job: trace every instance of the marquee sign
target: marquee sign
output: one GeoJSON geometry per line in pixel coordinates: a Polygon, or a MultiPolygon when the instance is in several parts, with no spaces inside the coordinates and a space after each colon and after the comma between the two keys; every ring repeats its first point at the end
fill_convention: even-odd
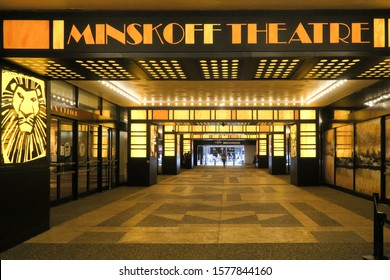
{"type": "Polygon", "coordinates": [[[206,17],[204,15],[174,16],[167,18],[158,17],[154,14],[150,16],[138,16],[122,14],[113,17],[85,15],[72,17],[67,14],[61,19],[15,19],[9,18],[3,20],[3,50],[51,50],[55,53],[85,53],[97,52],[101,53],[132,52],[141,53],[145,52],[210,51],[336,51],[358,51],[387,50],[390,46],[390,17],[379,15],[370,15],[345,11],[346,12],[320,14],[316,12],[301,15],[295,12],[267,13],[261,12],[251,14],[247,16],[238,16],[234,14],[223,15],[219,14],[206,17]]]}

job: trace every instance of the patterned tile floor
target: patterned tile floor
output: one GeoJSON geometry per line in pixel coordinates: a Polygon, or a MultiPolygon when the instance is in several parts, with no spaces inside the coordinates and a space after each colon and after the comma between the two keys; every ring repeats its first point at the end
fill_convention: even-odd
{"type": "MultiPolygon", "coordinates": [[[[141,188],[124,187],[69,203],[52,209],[52,221],[65,216],[61,222],[53,222],[50,230],[27,241],[26,244],[114,244],[222,244],[277,243],[363,243],[372,242],[372,220],[319,196],[315,191],[326,192],[329,188],[323,187],[311,188],[297,187],[289,184],[289,176],[270,176],[267,171],[249,167],[198,167],[190,170],[185,170],[177,176],[159,176],[159,183],[151,187],[141,188]],[[116,198],[102,204],[104,198],[116,193],[116,198]],[[91,208],[77,212],[78,207],[84,207],[90,203],[91,208]],[[98,199],[99,203],[93,203],[98,199]]],[[[385,241],[389,243],[390,229],[385,227],[385,241]]]]}

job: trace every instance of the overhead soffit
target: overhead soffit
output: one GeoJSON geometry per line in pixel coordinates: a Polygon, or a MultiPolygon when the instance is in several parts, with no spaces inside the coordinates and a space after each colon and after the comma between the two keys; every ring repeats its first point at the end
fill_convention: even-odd
{"type": "Polygon", "coordinates": [[[123,58],[76,59],[40,58],[8,58],[9,61],[38,74],[54,80],[66,80],[88,91],[103,96],[114,103],[126,106],[218,106],[222,105],[227,106],[325,106],[359,90],[379,80],[390,77],[390,60],[386,57],[324,57],[320,58],[306,57],[295,57],[255,58],[200,59],[196,58],[161,59],[141,58],[137,59],[123,58]],[[114,81],[121,88],[135,94],[141,102],[137,104],[114,93],[101,85],[98,80],[114,81]],[[304,104],[310,97],[332,85],[338,79],[349,79],[348,86],[334,91],[325,97],[310,104],[304,104]]]}
{"type": "MultiPolygon", "coordinates": [[[[57,59],[39,58],[33,59],[7,58],[12,62],[50,79],[59,80],[66,80],[86,90],[102,96],[115,103],[125,106],[134,106],[135,104],[102,87],[96,80],[116,80],[118,85],[133,92],[148,106],[187,106],[205,106],[208,98],[210,105],[220,104],[226,101],[226,105],[239,106],[275,106],[306,106],[301,102],[331,85],[338,79],[348,79],[348,90],[343,87],[314,102],[309,106],[325,106],[390,76],[388,64],[387,57],[344,57],[340,58],[322,57],[275,57],[266,59],[259,57],[245,58],[207,59],[203,60],[199,58],[158,59],[150,58],[141,59],[122,58],[98,59],[94,60],[78,58],[57,59]]],[[[390,1],[376,0],[369,1],[361,0],[344,1],[330,0],[307,1],[303,0],[260,1],[256,0],[237,1],[223,0],[200,0],[195,2],[175,0],[162,1],[156,0],[115,0],[108,2],[97,0],[80,1],[76,0],[60,1],[39,0],[35,1],[21,0],[16,2],[0,1],[0,10],[90,10],[153,11],[165,10],[170,11],[181,11],[274,10],[364,9],[390,9],[390,1]]]]}

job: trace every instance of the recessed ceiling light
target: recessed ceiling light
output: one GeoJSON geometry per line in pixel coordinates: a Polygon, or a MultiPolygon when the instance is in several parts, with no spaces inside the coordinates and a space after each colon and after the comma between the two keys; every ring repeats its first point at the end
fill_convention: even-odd
{"type": "Polygon", "coordinates": [[[301,60],[299,59],[262,59],[258,61],[258,65],[254,79],[287,79],[291,77],[291,76],[300,64],[301,60]]]}
{"type": "Polygon", "coordinates": [[[129,80],[136,79],[136,76],[135,76],[124,69],[117,61],[113,60],[106,61],[104,60],[96,60],[98,61],[90,60],[85,61],[81,60],[75,60],[75,62],[92,72],[100,78],[102,79],[123,80],[129,80]]]}
{"type": "Polygon", "coordinates": [[[379,79],[385,78],[389,78],[390,76],[390,58],[387,58],[382,61],[378,63],[374,66],[357,76],[357,78],[379,79]]]}
{"type": "Polygon", "coordinates": [[[322,59],[303,77],[306,79],[337,79],[353,66],[360,62],[360,59],[356,58],[350,58],[348,59],[322,59]]]}
{"type": "Polygon", "coordinates": [[[239,70],[240,62],[238,59],[226,59],[218,60],[214,59],[212,60],[200,60],[199,63],[203,78],[207,80],[212,80],[210,79],[217,80],[221,79],[224,80],[231,80],[238,79],[239,70]]]}
{"type": "Polygon", "coordinates": [[[150,61],[144,60],[139,60],[138,63],[143,70],[148,73],[151,78],[157,80],[183,80],[187,79],[187,77],[177,60],[148,60],[150,61]]]}

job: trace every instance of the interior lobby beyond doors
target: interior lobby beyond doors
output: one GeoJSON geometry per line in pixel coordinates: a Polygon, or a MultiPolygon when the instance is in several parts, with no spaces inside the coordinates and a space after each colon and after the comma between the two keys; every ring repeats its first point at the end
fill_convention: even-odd
{"type": "Polygon", "coordinates": [[[198,165],[211,166],[223,166],[222,158],[225,153],[226,157],[226,166],[241,166],[245,164],[245,149],[243,145],[238,146],[214,145],[208,146],[201,146],[198,148],[202,156],[198,159],[198,165]]]}

